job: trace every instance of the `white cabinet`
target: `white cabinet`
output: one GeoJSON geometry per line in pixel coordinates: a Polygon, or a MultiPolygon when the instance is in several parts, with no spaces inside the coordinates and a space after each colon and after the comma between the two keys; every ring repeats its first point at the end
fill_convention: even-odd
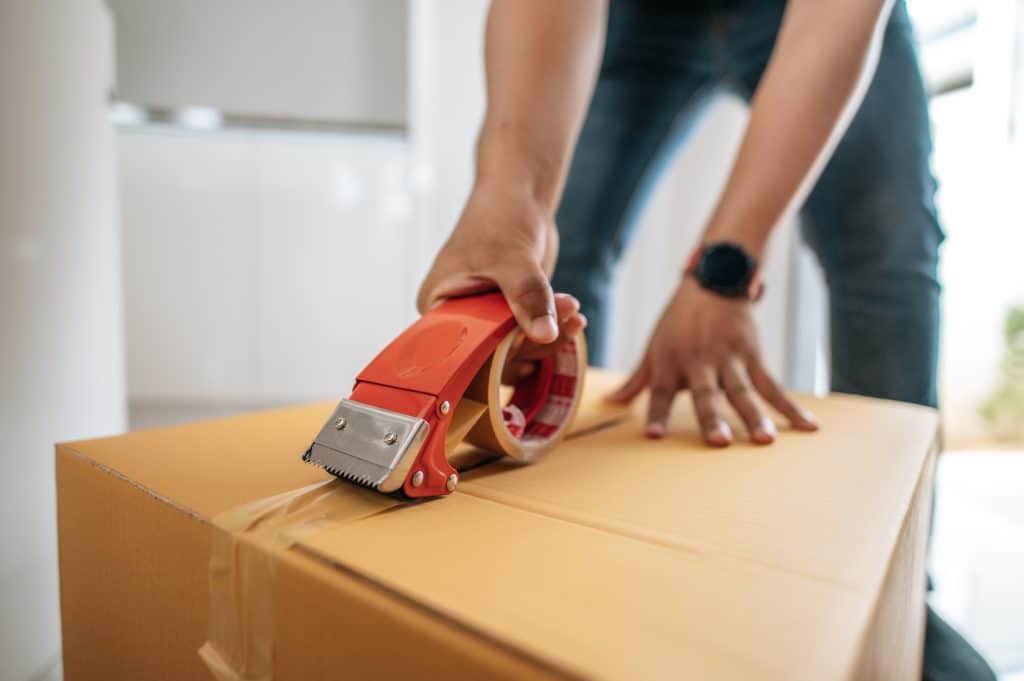
{"type": "Polygon", "coordinates": [[[312,0],[266,1],[236,0],[108,0],[116,21],[117,67],[116,99],[149,108],[174,110],[194,106],[214,108],[230,116],[288,122],[292,121],[401,128],[406,124],[406,54],[408,15],[406,0],[312,0]]]}
{"type": "Polygon", "coordinates": [[[121,168],[129,395],[137,403],[259,404],[347,395],[354,375],[388,339],[413,319],[417,252],[409,248],[410,197],[406,143],[398,136],[171,131],[155,127],[122,131],[117,139],[121,168]]]}

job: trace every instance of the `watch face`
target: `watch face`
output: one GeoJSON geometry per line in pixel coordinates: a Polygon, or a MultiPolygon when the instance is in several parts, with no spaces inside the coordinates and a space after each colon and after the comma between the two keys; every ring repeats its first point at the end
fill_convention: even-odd
{"type": "Polygon", "coordinates": [[[697,275],[702,285],[707,288],[725,295],[744,295],[756,266],[754,260],[741,248],[732,244],[724,243],[707,247],[703,253],[697,271],[697,275]]]}

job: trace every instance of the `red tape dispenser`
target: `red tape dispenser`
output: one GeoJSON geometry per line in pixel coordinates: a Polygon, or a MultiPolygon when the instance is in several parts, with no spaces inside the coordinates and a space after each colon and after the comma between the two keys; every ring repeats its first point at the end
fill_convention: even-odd
{"type": "Polygon", "coordinates": [[[514,387],[510,400],[503,404],[500,377],[511,347],[520,331],[503,296],[495,293],[452,299],[431,310],[398,336],[358,375],[351,397],[341,401],[302,459],[336,475],[383,493],[413,498],[447,495],[455,489],[459,476],[449,461],[449,453],[464,439],[481,448],[528,462],[564,437],[578,408],[586,365],[586,347],[581,334],[538,363],[536,371],[514,387]]]}

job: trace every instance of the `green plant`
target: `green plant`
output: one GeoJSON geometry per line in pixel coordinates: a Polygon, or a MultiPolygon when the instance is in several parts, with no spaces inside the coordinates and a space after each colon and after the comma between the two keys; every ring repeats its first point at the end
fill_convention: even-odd
{"type": "Polygon", "coordinates": [[[991,434],[998,439],[1024,439],[1024,306],[1014,306],[1008,310],[1004,325],[1005,350],[1000,365],[1000,384],[982,405],[979,411],[991,434]]]}

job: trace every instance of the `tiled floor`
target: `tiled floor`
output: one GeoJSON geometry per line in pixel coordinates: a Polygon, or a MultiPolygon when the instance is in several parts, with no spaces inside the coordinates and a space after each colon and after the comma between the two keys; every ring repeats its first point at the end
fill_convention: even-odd
{"type": "Polygon", "coordinates": [[[939,461],[931,565],[935,588],[932,603],[983,652],[1006,680],[1024,681],[1024,451],[948,452],[939,461]]]}

